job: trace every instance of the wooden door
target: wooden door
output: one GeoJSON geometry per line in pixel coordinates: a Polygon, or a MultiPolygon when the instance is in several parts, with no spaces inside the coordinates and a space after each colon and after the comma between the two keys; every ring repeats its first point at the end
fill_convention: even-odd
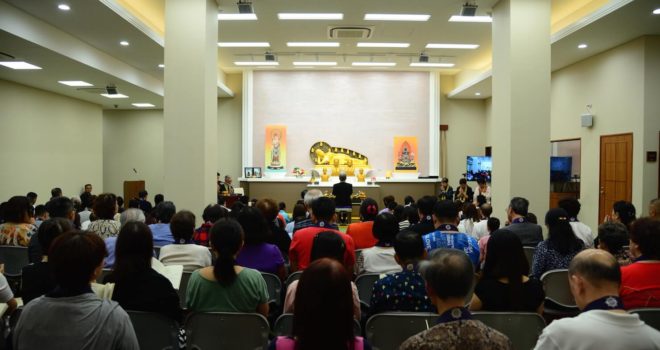
{"type": "Polygon", "coordinates": [[[145,181],[140,180],[138,181],[124,181],[124,192],[125,208],[128,208],[128,204],[131,199],[138,198],[138,193],[145,189],[145,181]]]}
{"type": "Polygon", "coordinates": [[[626,134],[601,136],[600,147],[600,189],[599,212],[599,222],[603,221],[605,216],[611,213],[613,203],[620,200],[632,201],[632,176],[633,134],[626,134]]]}

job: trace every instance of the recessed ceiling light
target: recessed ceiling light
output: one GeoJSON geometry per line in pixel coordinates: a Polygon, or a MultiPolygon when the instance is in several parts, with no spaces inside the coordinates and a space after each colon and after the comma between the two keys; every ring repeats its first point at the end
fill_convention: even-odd
{"type": "Polygon", "coordinates": [[[287,42],[287,46],[290,47],[339,47],[341,43],[335,42],[287,42]]]}
{"type": "Polygon", "coordinates": [[[343,20],[343,13],[278,13],[278,18],[281,20],[343,20]]]}
{"type": "Polygon", "coordinates": [[[407,48],[411,45],[408,43],[382,43],[362,42],[358,42],[357,47],[381,48],[407,48]]]}
{"type": "Polygon", "coordinates": [[[219,14],[218,15],[218,20],[230,21],[245,20],[256,20],[258,19],[255,13],[237,13],[227,14],[221,13],[219,14]]]}
{"type": "Polygon", "coordinates": [[[475,95],[476,96],[481,96],[481,93],[480,92],[476,92],[475,95]]]}
{"type": "Polygon", "coordinates": [[[220,47],[243,47],[247,48],[252,47],[270,47],[270,43],[266,42],[219,42],[218,45],[220,47]]]}
{"type": "Polygon", "coordinates": [[[425,67],[446,68],[450,68],[455,66],[455,64],[453,63],[439,63],[419,62],[412,62],[411,64],[410,62],[410,67],[425,67]]]}
{"type": "Polygon", "coordinates": [[[660,8],[658,8],[654,10],[653,13],[653,14],[657,15],[660,14],[660,8]]]}
{"type": "Polygon", "coordinates": [[[425,14],[365,14],[364,20],[368,20],[391,21],[428,21],[431,15],[425,14]]]}
{"type": "Polygon", "coordinates": [[[396,63],[394,62],[352,62],[352,66],[356,66],[375,67],[391,67],[396,65],[396,63]]]}
{"type": "Polygon", "coordinates": [[[120,41],[120,45],[123,46],[129,46],[130,44],[128,41],[124,40],[122,41],[120,41]]]}
{"type": "Polygon", "coordinates": [[[121,94],[110,94],[104,93],[99,95],[108,98],[115,99],[124,98],[128,98],[129,96],[121,94]]]}
{"type": "Polygon", "coordinates": [[[150,103],[132,103],[133,106],[140,108],[145,108],[154,107],[156,106],[150,103]]]}
{"type": "Polygon", "coordinates": [[[449,22],[472,22],[485,23],[492,22],[492,17],[488,16],[463,16],[455,15],[450,17],[449,22]]]}
{"type": "Polygon", "coordinates": [[[63,11],[68,11],[70,10],[70,6],[66,4],[60,4],[58,5],[58,9],[59,9],[63,11]]]}
{"type": "Polygon", "coordinates": [[[336,66],[338,62],[324,61],[294,61],[293,64],[295,66],[336,66]]]}
{"type": "Polygon", "coordinates": [[[58,81],[58,83],[69,86],[76,87],[90,87],[94,85],[84,81],[58,81]]]}
{"type": "Polygon", "coordinates": [[[479,47],[479,45],[475,44],[457,44],[435,43],[430,43],[426,45],[427,50],[428,49],[475,49],[479,47]]]}
{"type": "Polygon", "coordinates": [[[37,70],[42,69],[41,67],[28,63],[24,61],[3,61],[5,62],[0,62],[0,65],[13,69],[18,70],[37,70]]]}
{"type": "Polygon", "coordinates": [[[580,49],[584,49],[588,47],[588,45],[583,43],[581,44],[579,44],[578,47],[580,49]]]}
{"type": "Polygon", "coordinates": [[[278,66],[280,62],[274,61],[235,61],[234,64],[238,66],[278,66]]]}
{"type": "Polygon", "coordinates": [[[163,68],[166,66],[163,64],[159,64],[158,66],[159,68],[163,68]]]}

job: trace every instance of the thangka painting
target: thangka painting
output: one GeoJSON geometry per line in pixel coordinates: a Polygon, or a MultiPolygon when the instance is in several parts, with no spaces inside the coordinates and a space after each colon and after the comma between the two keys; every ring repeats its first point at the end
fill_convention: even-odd
{"type": "Polygon", "coordinates": [[[265,140],[265,168],[266,172],[286,172],[286,126],[280,125],[266,125],[265,140]]]}
{"type": "Polygon", "coordinates": [[[394,157],[394,165],[395,171],[402,172],[416,172],[418,169],[418,142],[417,137],[405,136],[396,136],[394,139],[394,147],[393,151],[394,157]]]}

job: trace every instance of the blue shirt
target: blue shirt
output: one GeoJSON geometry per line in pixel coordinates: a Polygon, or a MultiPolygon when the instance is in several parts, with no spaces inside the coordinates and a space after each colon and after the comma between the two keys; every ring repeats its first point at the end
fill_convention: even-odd
{"type": "Polygon", "coordinates": [[[170,244],[174,243],[174,239],[171,232],[169,223],[163,224],[165,223],[159,223],[155,224],[149,225],[153,238],[153,243],[154,247],[161,247],[170,244]]]}
{"type": "Polygon", "coordinates": [[[105,263],[104,267],[107,268],[111,268],[114,266],[115,258],[115,250],[117,238],[116,236],[114,237],[109,237],[105,239],[105,243],[108,254],[106,258],[105,259],[105,263]]]}
{"type": "Polygon", "coordinates": [[[462,250],[468,255],[475,267],[479,265],[479,256],[480,256],[478,243],[476,239],[464,233],[450,233],[439,231],[434,231],[422,237],[426,250],[429,252],[435,249],[442,248],[448,248],[462,250]]]}
{"type": "Polygon", "coordinates": [[[427,295],[425,287],[425,282],[421,275],[416,271],[405,270],[399,273],[389,274],[375,282],[371,298],[369,314],[371,315],[382,312],[395,311],[420,312],[436,312],[435,306],[431,302],[427,295]]]}

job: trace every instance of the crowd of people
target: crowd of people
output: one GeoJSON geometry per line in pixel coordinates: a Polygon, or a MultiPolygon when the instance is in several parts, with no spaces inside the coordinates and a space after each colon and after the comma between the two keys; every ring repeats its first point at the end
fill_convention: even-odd
{"type": "MultiPolygon", "coordinates": [[[[594,231],[578,220],[581,205],[577,199],[565,199],[546,213],[547,239],[530,210],[527,198],[511,198],[504,219],[493,217],[488,184],[480,183],[476,193],[463,182],[455,191],[443,182],[440,194],[414,199],[408,195],[400,206],[391,195],[384,198],[384,207],[369,197],[360,202],[360,222],[339,228],[336,202],[315,189],[304,191],[289,215],[284,204],[268,198],[251,199],[244,197],[228,208],[222,203],[209,205],[202,213],[202,224],[196,228],[196,214],[179,208],[159,194],[153,206],[144,190],[123,209],[123,199],[108,192],[93,196],[90,184],[77,200],[62,196],[61,190],[54,189],[50,201],[37,205],[37,195],[14,196],[1,205],[0,244],[25,247],[31,263],[23,269],[21,295],[25,306],[11,337],[15,349],[28,349],[50,341],[67,348],[138,348],[136,337],[125,310],[157,312],[182,324],[186,312],[235,312],[258,313],[268,317],[281,312],[294,313],[293,336],[273,338],[270,349],[370,349],[367,341],[354,333],[353,323],[385,311],[437,312],[438,324],[402,343],[401,349],[479,348],[510,349],[511,343],[506,336],[471,318],[471,310],[544,313],[545,293],[540,279],[548,270],[568,269],[570,288],[582,313],[578,317],[558,320],[546,327],[537,344],[537,349],[594,348],[660,349],[660,334],[625,310],[660,306],[660,198],[651,202],[648,216],[638,218],[632,203],[616,202],[607,220],[594,231]],[[190,275],[183,304],[172,282],[152,268],[157,255],[163,265],[181,265],[190,275]],[[281,311],[273,309],[262,273],[274,274],[284,281],[290,274],[301,272],[299,279],[287,285],[281,311]],[[382,274],[374,285],[368,308],[361,304],[354,276],[367,273],[382,274]],[[530,262],[525,254],[524,247],[536,248],[530,262]],[[110,270],[100,285],[96,283],[104,267],[110,270]]],[[[0,301],[15,309],[17,303],[5,277],[0,274],[0,301]]]]}

